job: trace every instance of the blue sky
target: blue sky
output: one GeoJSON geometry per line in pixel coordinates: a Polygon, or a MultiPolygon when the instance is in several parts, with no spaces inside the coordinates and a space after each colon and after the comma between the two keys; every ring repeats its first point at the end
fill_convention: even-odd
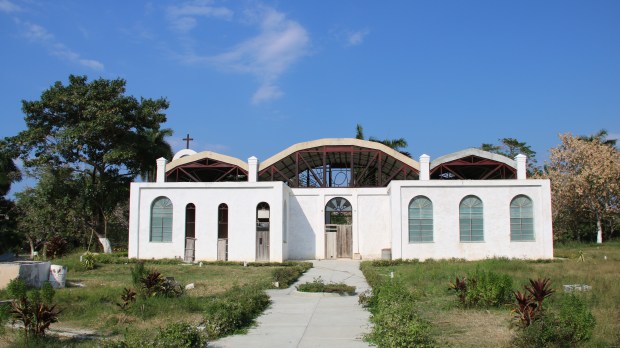
{"type": "Polygon", "coordinates": [[[620,1],[326,1],[56,1],[0,0],[0,61],[2,120],[0,137],[11,136],[24,129],[21,99],[35,100],[56,81],[67,82],[68,74],[127,79],[127,94],[152,98],[165,97],[171,102],[166,127],[172,128],[176,134],[169,140],[176,151],[184,147],[182,139],[188,132],[195,139],[190,146],[195,150],[210,150],[244,159],[254,155],[263,160],[297,142],[330,137],[354,137],[356,123],[362,123],[366,134],[380,138],[405,137],[415,159],[424,152],[433,158],[508,136],[530,143],[542,163],[549,148],[558,145],[558,133],[591,134],[604,127],[616,138],[620,132],[620,1]]]}

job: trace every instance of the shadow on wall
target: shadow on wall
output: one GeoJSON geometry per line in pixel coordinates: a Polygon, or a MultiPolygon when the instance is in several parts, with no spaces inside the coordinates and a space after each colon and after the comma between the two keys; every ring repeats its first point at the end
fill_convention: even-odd
{"type": "Polygon", "coordinates": [[[293,260],[310,260],[316,258],[316,235],[310,222],[304,212],[300,203],[296,197],[291,196],[289,200],[289,226],[288,243],[288,259],[293,260]]]}

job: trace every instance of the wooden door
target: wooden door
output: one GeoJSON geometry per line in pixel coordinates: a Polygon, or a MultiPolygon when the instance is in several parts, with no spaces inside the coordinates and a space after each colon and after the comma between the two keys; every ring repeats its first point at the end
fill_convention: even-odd
{"type": "Polygon", "coordinates": [[[256,241],[256,261],[260,261],[262,262],[269,261],[269,222],[257,222],[256,241]]]}
{"type": "Polygon", "coordinates": [[[227,246],[228,239],[226,238],[219,238],[217,242],[217,260],[220,261],[227,261],[228,259],[228,248],[227,250],[228,244],[227,246]]]}
{"type": "Polygon", "coordinates": [[[352,225],[338,225],[337,232],[337,258],[352,258],[352,225]]]}
{"type": "Polygon", "coordinates": [[[195,259],[195,244],[196,238],[187,237],[186,239],[185,248],[184,262],[193,262],[195,259]]]}

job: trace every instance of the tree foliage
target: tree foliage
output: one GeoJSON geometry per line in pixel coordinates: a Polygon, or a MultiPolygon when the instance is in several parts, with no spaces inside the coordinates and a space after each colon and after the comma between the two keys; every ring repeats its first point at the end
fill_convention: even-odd
{"type": "MultiPolygon", "coordinates": [[[[407,157],[411,157],[411,153],[410,153],[402,149],[407,148],[408,144],[404,138],[388,139],[381,140],[372,136],[367,139],[369,141],[380,143],[399,152],[407,157]]],[[[358,124],[356,126],[356,139],[366,140],[364,136],[363,129],[362,125],[358,124]]]]}
{"type": "Polygon", "coordinates": [[[159,144],[164,142],[161,137],[155,136],[158,132],[168,134],[169,130],[159,128],[167,119],[163,112],[169,105],[165,99],[139,99],[125,95],[125,81],[121,79],[109,80],[99,79],[88,82],[86,76],[71,76],[67,85],[57,82],[42,94],[39,100],[21,102],[27,129],[7,140],[20,154],[26,168],[36,175],[41,168],[50,168],[54,170],[69,170],[71,179],[77,184],[76,190],[71,192],[70,198],[80,202],[81,210],[86,222],[99,238],[105,238],[108,223],[117,206],[128,199],[130,182],[152,164],[156,158],[171,154],[159,144]]]}
{"type": "Polygon", "coordinates": [[[502,155],[507,157],[513,159],[520,153],[528,157],[528,173],[532,175],[540,171],[538,170],[536,158],[535,160],[536,152],[525,142],[521,142],[514,138],[502,138],[498,140],[499,144],[497,145],[489,143],[485,143],[481,144],[480,149],[486,151],[502,155]]]}
{"type": "Polygon", "coordinates": [[[615,148],[595,139],[591,141],[576,137],[570,134],[560,135],[561,143],[558,147],[551,149],[548,163],[546,163],[544,177],[551,179],[553,199],[552,198],[555,238],[581,239],[583,237],[589,239],[596,235],[597,242],[602,242],[603,236],[603,229],[606,221],[613,221],[620,211],[620,153],[615,148]],[[581,228],[584,224],[589,227],[584,236],[581,228]]]}

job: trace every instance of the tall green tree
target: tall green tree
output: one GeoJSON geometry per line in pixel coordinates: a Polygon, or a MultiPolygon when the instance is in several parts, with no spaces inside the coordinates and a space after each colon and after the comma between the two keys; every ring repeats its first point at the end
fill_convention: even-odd
{"type": "Polygon", "coordinates": [[[40,251],[44,244],[51,236],[58,235],[65,237],[78,238],[85,233],[85,217],[81,208],[83,204],[79,198],[79,188],[71,168],[49,168],[37,168],[38,181],[35,187],[29,187],[15,194],[18,213],[17,225],[20,236],[29,244],[31,258],[35,251],[40,251]]]}
{"type": "MultiPolygon", "coordinates": [[[[43,167],[68,168],[82,181],[80,195],[84,200],[84,211],[91,226],[105,250],[109,252],[109,242],[106,237],[107,222],[117,206],[128,198],[129,184],[146,166],[145,162],[152,161],[141,156],[151,143],[147,134],[160,131],[166,119],[165,111],[170,105],[164,98],[154,99],[137,98],[125,95],[125,79],[106,80],[101,78],[89,82],[86,76],[70,75],[67,86],[59,81],[43,92],[39,100],[21,102],[27,129],[7,140],[18,149],[26,167],[30,169],[43,167]]],[[[159,157],[168,155],[162,152],[159,157]]]]}
{"type": "Polygon", "coordinates": [[[411,157],[411,154],[403,149],[408,147],[408,143],[404,138],[388,139],[381,140],[372,136],[367,139],[365,139],[362,125],[357,123],[356,128],[356,139],[365,140],[380,143],[399,152],[407,157],[411,157]]]}
{"type": "Polygon", "coordinates": [[[18,234],[16,228],[16,209],[13,201],[5,197],[10,190],[13,183],[21,180],[21,173],[14,160],[16,156],[7,145],[6,141],[0,141],[0,253],[4,252],[19,244],[18,234]]]}
{"type": "Polygon", "coordinates": [[[21,180],[21,173],[14,160],[18,156],[11,148],[5,140],[0,140],[0,197],[4,197],[10,190],[12,184],[21,180]]]}
{"type": "Polygon", "coordinates": [[[537,166],[537,160],[535,159],[536,153],[526,142],[521,142],[514,138],[502,138],[498,140],[498,144],[485,143],[481,144],[480,149],[486,151],[502,155],[507,157],[513,159],[519,154],[522,154],[528,157],[528,162],[527,166],[529,175],[541,172],[537,166]]]}

